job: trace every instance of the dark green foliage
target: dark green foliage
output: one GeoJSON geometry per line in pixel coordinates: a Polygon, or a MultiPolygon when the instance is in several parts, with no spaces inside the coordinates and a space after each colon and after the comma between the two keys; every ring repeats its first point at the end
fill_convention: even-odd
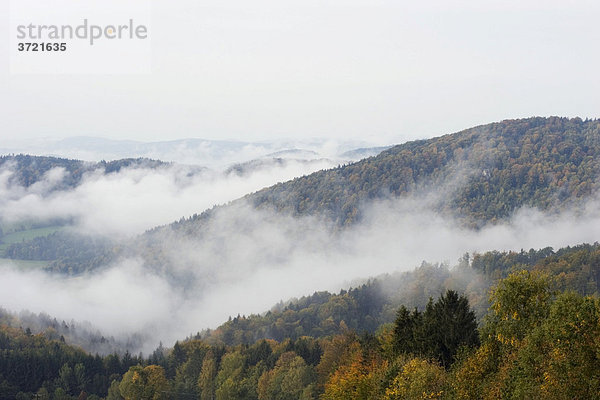
{"type": "Polygon", "coordinates": [[[555,252],[551,247],[542,249],[517,252],[501,252],[495,251],[473,255],[472,268],[494,280],[506,277],[515,270],[522,269],[547,272],[552,276],[552,283],[557,290],[572,290],[584,295],[600,294],[600,244],[594,243],[562,248],[555,252]]]}
{"type": "MultiPolygon", "coordinates": [[[[374,333],[381,324],[394,322],[396,310],[403,304],[411,308],[417,307],[422,309],[426,306],[431,296],[436,296],[450,289],[468,294],[479,318],[483,315],[488,306],[486,293],[492,283],[467,266],[451,268],[445,265],[435,265],[424,263],[413,271],[381,276],[355,288],[341,291],[337,294],[322,292],[290,301],[286,306],[282,302],[263,315],[237,316],[216,329],[203,333],[199,336],[212,343],[220,343],[228,345],[247,344],[263,339],[273,339],[281,342],[286,339],[299,340],[302,336],[323,337],[342,333],[347,329],[363,332],[374,333]]],[[[305,358],[306,363],[311,363],[305,358]]]]}
{"type": "Polygon", "coordinates": [[[416,342],[419,340],[419,336],[414,335],[418,333],[417,327],[421,327],[422,323],[420,320],[422,319],[421,313],[415,309],[412,313],[402,304],[397,313],[397,317],[394,326],[394,349],[397,354],[406,353],[410,353],[414,351],[416,342]]]}
{"type": "Polygon", "coordinates": [[[20,154],[0,157],[0,168],[4,167],[14,172],[9,181],[10,184],[28,187],[42,179],[45,173],[55,168],[64,168],[67,173],[62,184],[57,189],[65,189],[74,187],[80,182],[84,173],[90,170],[92,163],[87,163],[83,161],[51,157],[33,156],[20,154]]]}
{"type": "Polygon", "coordinates": [[[461,295],[460,297],[455,291],[449,291],[433,305],[433,311],[428,315],[429,308],[425,309],[424,319],[427,326],[426,330],[431,335],[426,338],[426,341],[433,339],[434,346],[431,355],[437,355],[442,365],[449,367],[453,362],[454,358],[461,346],[473,347],[479,345],[479,340],[476,321],[474,312],[470,309],[468,299],[461,295]]]}
{"type": "Polygon", "coordinates": [[[266,340],[261,340],[251,346],[246,347],[243,351],[248,366],[256,366],[260,361],[264,362],[273,367],[276,360],[272,356],[273,352],[271,347],[266,340]]]}
{"type": "Polygon", "coordinates": [[[301,357],[303,358],[306,364],[316,366],[319,362],[323,352],[318,342],[307,338],[308,337],[303,337],[292,343],[294,344],[291,346],[290,351],[293,351],[301,357]]]}
{"type": "Polygon", "coordinates": [[[118,172],[123,168],[131,167],[140,168],[148,168],[153,169],[169,165],[170,164],[161,161],[144,158],[132,158],[116,160],[108,162],[104,161],[96,163],[53,157],[35,156],[19,154],[15,155],[0,156],[0,168],[6,168],[12,172],[9,182],[10,184],[28,187],[42,180],[45,174],[49,171],[56,168],[63,168],[66,173],[61,182],[52,190],[64,190],[73,188],[80,184],[84,175],[89,172],[100,171],[107,174],[118,172]]]}
{"type": "Polygon", "coordinates": [[[403,305],[399,308],[394,327],[394,348],[397,354],[407,353],[435,359],[448,368],[453,362],[456,354],[461,346],[473,347],[479,344],[476,319],[474,313],[470,308],[467,298],[449,290],[435,302],[430,301],[422,313],[415,309],[411,314],[403,305]]]}
{"type": "Polygon", "coordinates": [[[54,261],[49,265],[48,269],[58,272],[66,273],[72,275],[81,273],[90,268],[97,268],[111,260],[107,258],[101,259],[97,258],[97,254],[109,254],[112,242],[106,238],[94,237],[60,231],[46,236],[38,237],[26,242],[12,244],[5,250],[5,257],[9,258],[25,260],[41,260],[54,261]],[[90,265],[90,260],[96,261],[90,265]]]}
{"type": "Polygon", "coordinates": [[[136,357],[130,357],[126,360],[117,355],[108,356],[104,360],[98,356],[92,356],[77,348],[68,345],[58,340],[48,340],[42,335],[32,335],[21,329],[13,329],[0,324],[0,399],[13,399],[17,391],[25,393],[35,393],[42,387],[52,393],[59,389],[67,395],[77,396],[82,391],[101,396],[105,396],[111,380],[114,376],[120,377],[129,367],[144,361],[136,357]]]}

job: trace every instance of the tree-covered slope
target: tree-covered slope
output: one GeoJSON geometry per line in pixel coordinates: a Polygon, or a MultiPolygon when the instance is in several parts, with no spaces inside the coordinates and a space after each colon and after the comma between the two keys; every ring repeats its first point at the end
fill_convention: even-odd
{"type": "Polygon", "coordinates": [[[584,244],[562,248],[554,252],[551,246],[543,249],[517,252],[504,252],[494,251],[474,255],[471,267],[476,271],[480,272],[490,279],[495,280],[506,277],[509,273],[522,269],[546,273],[552,277],[551,281],[554,289],[575,291],[583,295],[600,295],[600,246],[597,242],[593,244],[584,244]]]}
{"type": "MultiPolygon", "coordinates": [[[[251,208],[274,210],[282,214],[298,216],[316,216],[339,227],[351,225],[359,221],[364,206],[376,199],[409,197],[422,199],[435,211],[456,217],[468,226],[477,227],[507,218],[522,207],[532,207],[551,212],[582,204],[585,199],[597,192],[600,169],[600,121],[550,117],[540,117],[494,123],[435,138],[405,143],[386,150],[376,156],[329,170],[325,170],[272,186],[248,195],[233,203],[250,204],[251,208]]],[[[141,255],[149,264],[163,268],[170,262],[162,253],[160,246],[183,235],[200,241],[215,214],[234,215],[232,204],[222,205],[149,232],[128,245],[111,249],[112,254],[96,254],[94,258],[105,260],[117,258],[121,255],[141,255]]],[[[94,268],[99,262],[90,259],[89,268],[79,260],[77,270],[82,271],[94,268]]],[[[69,261],[60,259],[54,264],[60,271],[69,261]]],[[[238,226],[242,226],[244,215],[231,217],[240,219],[238,226]]]]}
{"type": "Polygon", "coordinates": [[[45,399],[75,399],[80,398],[97,399],[107,395],[111,382],[115,379],[119,379],[130,367],[144,361],[127,353],[123,357],[116,354],[103,357],[89,354],[77,347],[66,344],[63,338],[52,338],[56,332],[49,330],[44,333],[34,334],[27,328],[14,328],[7,325],[0,318],[0,399],[5,400],[38,398],[45,399]]]}
{"type": "MultiPolygon", "coordinates": [[[[5,215],[11,213],[3,209],[0,218],[0,257],[21,260],[52,261],[50,268],[73,274],[100,266],[111,253],[108,249],[112,242],[110,239],[84,235],[59,230],[63,227],[71,225],[73,221],[71,217],[59,218],[37,218],[33,212],[17,219],[5,215]],[[96,260],[96,264],[90,265],[90,260],[96,260]]],[[[20,154],[0,156],[0,180],[4,190],[3,205],[9,204],[16,199],[21,199],[31,196],[35,198],[39,196],[44,200],[50,198],[60,192],[70,192],[83,183],[87,177],[91,176],[116,174],[125,168],[140,169],[156,169],[170,166],[170,163],[144,158],[130,158],[111,161],[90,162],[53,157],[24,155],[20,154]]]]}
{"type": "Polygon", "coordinates": [[[21,260],[37,260],[50,262],[46,269],[52,271],[57,271],[71,275],[76,275],[86,270],[98,268],[112,261],[110,247],[115,244],[108,238],[96,236],[89,236],[72,232],[66,232],[58,231],[45,236],[36,237],[30,240],[8,245],[3,255],[5,258],[21,260]],[[100,255],[105,255],[105,258],[100,255]]]}
{"type": "Polygon", "coordinates": [[[598,188],[597,177],[600,170],[600,121],[551,117],[505,121],[481,126],[436,138],[406,143],[384,151],[377,156],[331,170],[322,171],[265,189],[247,197],[257,206],[271,206],[278,210],[291,212],[300,215],[319,213],[327,214],[342,225],[351,224],[360,214],[360,204],[370,199],[405,195],[422,188],[443,187],[445,191],[437,206],[441,209],[477,222],[497,220],[508,216],[516,209],[523,206],[536,207],[545,210],[555,208],[588,195],[598,188]]]}
{"type": "Polygon", "coordinates": [[[372,333],[383,324],[393,321],[398,307],[403,304],[409,309],[424,309],[430,298],[435,298],[449,289],[466,294],[478,318],[482,318],[488,309],[488,289],[512,272],[523,270],[548,274],[552,290],[573,291],[583,295],[600,295],[600,243],[561,248],[556,251],[549,247],[544,249],[515,252],[492,251],[470,257],[466,255],[454,267],[424,263],[411,271],[381,276],[349,290],[344,290],[337,294],[320,292],[276,306],[262,315],[236,316],[212,331],[205,332],[198,336],[214,343],[233,345],[254,342],[261,339],[273,339],[279,341],[287,339],[297,339],[303,336],[322,337],[343,333],[347,329],[372,333]]]}
{"type": "MultiPolygon", "coordinates": [[[[261,340],[239,345],[223,345],[196,338],[178,342],[168,349],[160,346],[147,358],[126,355],[92,356],[42,334],[34,335],[27,329],[16,329],[0,324],[0,399],[98,399],[102,396],[108,400],[127,399],[253,399],[257,400],[284,399],[342,400],[349,399],[499,399],[504,398],[549,399],[600,399],[598,373],[600,366],[600,304],[597,297],[554,291],[549,275],[520,270],[497,282],[492,290],[490,309],[477,330],[469,302],[463,295],[450,291],[443,292],[421,309],[412,311],[403,306],[397,308],[392,323],[381,326],[375,334],[361,334],[346,328],[336,334],[320,338],[304,336],[295,339],[261,340]]],[[[578,253],[565,248],[564,255],[578,253]]]]}
{"type": "Polygon", "coordinates": [[[25,187],[28,187],[46,178],[46,174],[53,169],[60,168],[64,169],[65,173],[61,178],[60,185],[55,185],[54,190],[63,190],[75,187],[80,183],[85,173],[96,171],[100,171],[107,174],[118,172],[123,168],[129,167],[148,168],[157,168],[168,164],[161,161],[144,158],[130,158],[111,161],[103,161],[96,163],[55,157],[41,156],[36,156],[20,154],[18,155],[10,155],[0,156],[0,170],[8,171],[10,174],[8,183],[25,187]]]}
{"type": "Polygon", "coordinates": [[[420,206],[432,211],[458,220],[465,226],[474,228],[508,219],[518,210],[524,207],[532,207],[547,212],[558,212],[583,206],[588,198],[597,193],[600,168],[600,120],[585,120],[554,117],[548,118],[532,118],[494,123],[435,138],[410,142],[393,147],[377,155],[352,164],[318,172],[266,188],[226,205],[222,205],[151,231],[139,238],[133,246],[149,265],[155,268],[163,268],[173,262],[161,249],[161,245],[190,239],[201,242],[211,238],[206,236],[221,229],[217,220],[226,220],[232,229],[243,230],[253,223],[247,214],[255,209],[274,211],[279,215],[316,217],[328,227],[332,225],[338,229],[357,224],[371,203],[383,199],[417,199],[420,206]],[[239,212],[240,205],[248,208],[243,212],[239,212]]]}

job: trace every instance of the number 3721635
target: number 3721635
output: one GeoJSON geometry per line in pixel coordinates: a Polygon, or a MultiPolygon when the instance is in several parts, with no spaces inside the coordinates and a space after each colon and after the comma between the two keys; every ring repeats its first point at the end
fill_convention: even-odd
{"type": "Polygon", "coordinates": [[[24,51],[27,52],[63,52],[67,50],[67,46],[66,43],[51,42],[53,43],[20,42],[17,47],[20,52],[24,51]]]}

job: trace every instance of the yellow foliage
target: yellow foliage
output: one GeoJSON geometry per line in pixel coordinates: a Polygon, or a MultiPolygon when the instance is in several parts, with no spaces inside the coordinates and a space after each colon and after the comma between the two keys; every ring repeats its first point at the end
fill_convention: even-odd
{"type": "Polygon", "coordinates": [[[359,349],[356,349],[349,360],[338,368],[329,379],[325,386],[325,393],[320,397],[324,400],[366,399],[365,400],[374,398],[376,387],[376,377],[378,372],[387,367],[387,363],[378,364],[375,360],[367,361],[364,359],[359,349]]]}
{"type": "Polygon", "coordinates": [[[413,358],[404,365],[401,371],[395,379],[390,387],[386,389],[384,400],[416,399],[441,399],[444,394],[447,381],[447,374],[445,370],[437,364],[418,358],[413,358]]]}

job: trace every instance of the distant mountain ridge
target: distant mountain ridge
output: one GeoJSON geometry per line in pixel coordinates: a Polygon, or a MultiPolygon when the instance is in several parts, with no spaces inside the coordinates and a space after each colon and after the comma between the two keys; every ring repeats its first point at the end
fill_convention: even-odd
{"type": "Polygon", "coordinates": [[[71,158],[91,161],[108,160],[116,160],[126,158],[147,158],[219,169],[235,164],[266,158],[291,158],[307,160],[322,158],[330,158],[351,161],[360,159],[379,151],[379,147],[374,147],[366,141],[331,141],[318,139],[292,140],[275,140],[258,142],[225,140],[213,140],[193,138],[164,141],[146,142],[81,136],[57,140],[47,139],[24,143],[8,143],[0,147],[0,154],[16,154],[20,153],[63,158],[71,158]]]}

